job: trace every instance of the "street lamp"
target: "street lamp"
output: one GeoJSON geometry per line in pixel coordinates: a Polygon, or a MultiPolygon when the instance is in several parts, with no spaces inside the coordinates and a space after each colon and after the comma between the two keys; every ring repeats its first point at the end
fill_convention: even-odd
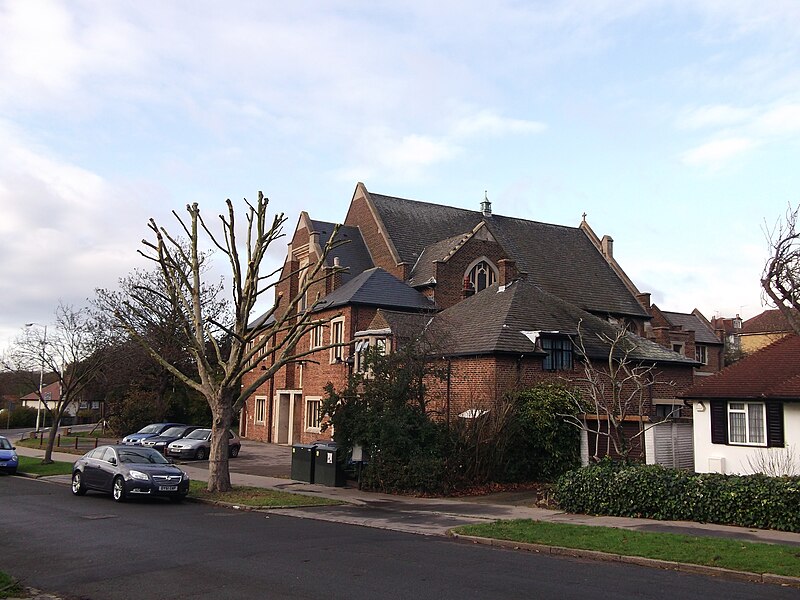
{"type": "Polygon", "coordinates": [[[41,326],[44,328],[42,343],[39,385],[39,396],[37,404],[36,429],[37,437],[40,431],[40,423],[41,409],[43,394],[43,376],[45,357],[45,351],[47,335],[47,325],[43,325],[34,322],[25,324],[26,327],[41,326]]]}

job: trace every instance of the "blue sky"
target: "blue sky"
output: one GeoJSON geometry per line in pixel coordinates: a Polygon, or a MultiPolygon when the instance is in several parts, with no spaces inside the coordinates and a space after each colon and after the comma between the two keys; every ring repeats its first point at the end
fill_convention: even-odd
{"type": "MultiPolygon", "coordinates": [[[[584,211],[594,231],[615,238],[615,255],[632,280],[663,309],[750,317],[763,310],[758,281],[767,252],[764,230],[800,200],[800,6],[796,0],[624,0],[500,2],[271,2],[249,1],[207,2],[3,0],[0,11],[0,347],[28,321],[48,323],[59,300],[77,305],[143,263],[136,253],[150,217],[172,228],[170,213],[196,200],[208,216],[222,211],[224,198],[254,198],[260,188],[271,198],[274,211],[287,213],[290,234],[302,209],[319,220],[342,221],[357,180],[379,193],[477,209],[486,189],[496,213],[577,227],[584,211]]],[[[280,242],[270,256],[277,266],[286,249],[280,242]]]]}

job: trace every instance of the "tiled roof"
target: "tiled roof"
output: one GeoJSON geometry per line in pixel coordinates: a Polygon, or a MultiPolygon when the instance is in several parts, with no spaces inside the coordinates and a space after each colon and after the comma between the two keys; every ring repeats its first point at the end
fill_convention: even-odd
{"type": "Polygon", "coordinates": [[[713,345],[722,345],[719,339],[709,327],[695,314],[691,314],[667,311],[661,311],[665,318],[674,326],[680,326],[686,331],[693,331],[695,334],[695,340],[697,343],[713,345]]]}
{"type": "Polygon", "coordinates": [[[390,329],[393,335],[397,337],[401,342],[412,340],[420,335],[433,319],[433,313],[414,313],[393,311],[384,309],[379,309],[370,324],[368,330],[376,331],[374,330],[390,329]]]}
{"type": "Polygon", "coordinates": [[[314,305],[313,310],[318,311],[348,304],[356,304],[413,310],[435,310],[435,304],[420,293],[381,268],[372,268],[361,273],[352,278],[346,283],[323,298],[314,305]]]}
{"type": "MultiPolygon", "coordinates": [[[[341,274],[342,282],[346,282],[366,270],[374,267],[370,254],[364,242],[360,231],[357,227],[341,225],[337,234],[336,241],[347,241],[336,248],[327,256],[326,265],[333,266],[335,258],[339,258],[340,266],[347,268],[341,274]]],[[[324,248],[330,238],[335,225],[327,222],[310,220],[315,232],[319,233],[319,243],[324,248]]]]}
{"type": "Polygon", "coordinates": [[[778,309],[767,310],[756,316],[743,322],[741,332],[743,334],[774,333],[781,333],[791,331],[791,327],[782,312],[778,309]]]}
{"type": "Polygon", "coordinates": [[[480,212],[370,193],[373,204],[402,260],[413,267],[427,247],[471,231],[483,220],[497,241],[516,262],[519,270],[528,273],[531,279],[547,291],[592,313],[634,316],[648,318],[646,312],[583,231],[575,227],[567,227],[496,215],[486,217],[480,212]]]}
{"type": "MultiPolygon", "coordinates": [[[[617,331],[615,326],[545,291],[528,278],[523,278],[503,287],[496,284],[439,313],[434,319],[432,330],[441,343],[441,352],[452,355],[503,353],[530,354],[536,351],[536,347],[527,332],[558,333],[571,336],[576,342],[579,326],[587,356],[594,358],[608,357],[609,345],[603,338],[613,338],[617,331]]],[[[629,332],[626,337],[632,349],[629,355],[630,359],[695,365],[695,361],[629,332]]]]}
{"type": "Polygon", "coordinates": [[[702,378],[699,382],[680,395],[692,399],[716,398],[739,399],[771,399],[800,400],[800,336],[793,334],[784,337],[770,345],[744,358],[709,377],[702,378]]]}
{"type": "Polygon", "coordinates": [[[435,276],[434,261],[443,261],[462,245],[464,240],[468,238],[472,232],[468,232],[445,239],[434,243],[426,247],[418,259],[412,270],[408,283],[413,286],[423,285],[429,282],[435,276]]]}

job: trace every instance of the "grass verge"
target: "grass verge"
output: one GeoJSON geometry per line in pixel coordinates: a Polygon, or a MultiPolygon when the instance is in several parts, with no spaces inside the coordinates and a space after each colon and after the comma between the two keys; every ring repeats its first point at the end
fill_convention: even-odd
{"type": "Polygon", "coordinates": [[[46,465],[42,464],[42,459],[38,457],[19,456],[19,461],[18,472],[22,472],[35,475],[43,476],[67,474],[71,474],[72,470],[72,463],[57,461],[46,465]]]}
{"type": "Polygon", "coordinates": [[[593,550],[622,555],[643,557],[683,563],[725,568],[734,570],[800,577],[800,547],[746,542],[728,539],[690,536],[677,534],[633,531],[614,528],[543,522],[528,520],[514,520],[458,527],[454,531],[459,534],[577,549],[593,550]]]}
{"type": "Polygon", "coordinates": [[[17,597],[21,595],[23,591],[23,587],[13,578],[0,570],[0,598],[4,598],[17,597]]]}
{"type": "Polygon", "coordinates": [[[304,506],[315,506],[338,505],[343,502],[326,498],[297,494],[254,487],[242,486],[234,486],[232,491],[224,493],[212,493],[207,491],[207,483],[200,481],[191,481],[189,497],[206,500],[222,502],[243,506],[265,508],[284,508],[304,506]]]}

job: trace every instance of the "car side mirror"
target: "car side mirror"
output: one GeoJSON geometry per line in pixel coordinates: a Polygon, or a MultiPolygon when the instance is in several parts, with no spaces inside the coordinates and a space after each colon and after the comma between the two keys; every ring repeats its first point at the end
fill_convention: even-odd
{"type": "Polygon", "coordinates": [[[110,457],[108,462],[112,465],[116,465],[117,463],[117,462],[116,458],[112,457],[110,457]]]}

